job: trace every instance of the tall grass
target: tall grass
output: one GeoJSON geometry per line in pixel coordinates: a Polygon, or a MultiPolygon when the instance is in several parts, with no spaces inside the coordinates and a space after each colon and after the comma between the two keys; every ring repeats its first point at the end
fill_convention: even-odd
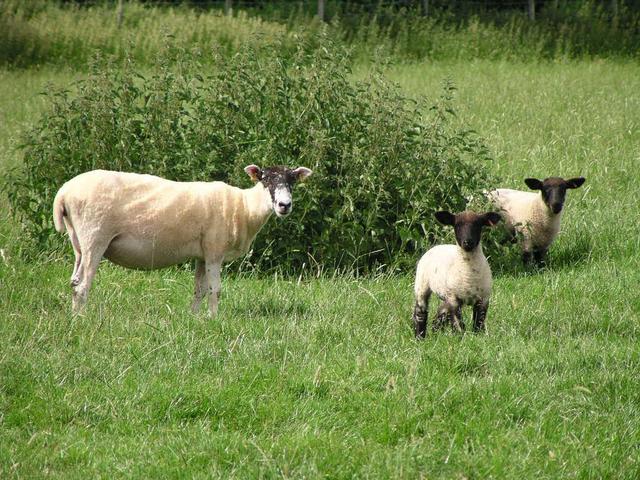
{"type": "Polygon", "coordinates": [[[237,9],[233,17],[223,15],[222,9],[195,9],[188,6],[158,6],[126,1],[122,25],[118,25],[113,2],[83,5],[48,2],[18,2],[7,0],[0,4],[0,64],[21,67],[37,64],[52,64],[86,68],[88,59],[96,52],[121,57],[127,56],[152,64],[164,45],[166,36],[171,36],[176,44],[186,48],[212,49],[233,53],[241,45],[251,44],[257,49],[271,49],[285,37],[293,47],[303,39],[307,41],[321,29],[353,48],[361,58],[382,57],[397,60],[451,60],[494,59],[528,61],[610,56],[635,57],[640,49],[640,12],[623,4],[615,18],[599,4],[586,1],[569,10],[544,10],[534,23],[520,11],[495,11],[470,14],[443,8],[433,10],[427,18],[412,9],[379,6],[356,9],[329,4],[333,13],[329,24],[323,25],[302,9],[264,5],[259,9],[237,9]]]}
{"type": "MultiPolygon", "coordinates": [[[[137,2],[127,2],[122,25],[118,26],[115,10],[112,3],[107,2],[86,7],[74,4],[60,6],[54,2],[43,3],[40,9],[28,10],[21,2],[16,5],[4,4],[4,10],[0,13],[0,48],[0,62],[12,66],[23,67],[40,64],[54,64],[86,69],[90,58],[97,52],[122,58],[130,57],[138,61],[154,62],[166,43],[168,36],[178,46],[208,51],[214,48],[218,51],[232,53],[241,45],[250,43],[257,49],[263,48],[267,50],[274,48],[276,43],[281,46],[285,26],[246,15],[242,11],[233,17],[225,16],[221,10],[201,11],[179,6],[160,8],[149,7],[137,2]]],[[[291,36],[291,46],[298,42],[291,36]]]]}
{"type": "Polygon", "coordinates": [[[640,12],[623,7],[615,18],[600,4],[583,1],[579,8],[562,11],[546,8],[535,21],[530,21],[523,11],[506,10],[469,13],[460,12],[454,13],[447,9],[435,10],[426,18],[413,9],[380,8],[367,15],[338,17],[334,20],[346,42],[353,45],[356,50],[366,57],[376,54],[398,59],[462,60],[481,59],[532,61],[560,59],[604,57],[636,57],[640,48],[640,12]]]}

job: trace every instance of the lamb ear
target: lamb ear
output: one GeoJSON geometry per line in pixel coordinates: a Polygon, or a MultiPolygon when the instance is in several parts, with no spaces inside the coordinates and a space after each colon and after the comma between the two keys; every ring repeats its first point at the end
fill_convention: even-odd
{"type": "Polygon", "coordinates": [[[529,188],[533,190],[541,190],[543,186],[543,184],[540,180],[533,178],[526,178],[524,181],[529,188]]]}
{"type": "Polygon", "coordinates": [[[492,227],[496,225],[502,218],[500,214],[496,212],[488,212],[484,214],[484,221],[483,225],[485,226],[492,227]]]}
{"type": "Polygon", "coordinates": [[[244,170],[250,177],[252,181],[257,182],[261,180],[262,178],[263,173],[261,169],[257,165],[253,164],[250,165],[245,167],[244,170]]]}
{"type": "Polygon", "coordinates": [[[454,225],[455,223],[455,215],[447,211],[439,211],[435,213],[435,218],[441,223],[445,225],[454,225]]]}
{"type": "Polygon", "coordinates": [[[312,170],[309,169],[305,167],[299,167],[291,171],[295,177],[297,182],[303,181],[313,173],[312,170]]]}
{"type": "Polygon", "coordinates": [[[566,180],[565,183],[566,187],[569,188],[574,189],[579,187],[584,183],[586,179],[583,177],[576,177],[578,178],[574,178],[566,180]]]}

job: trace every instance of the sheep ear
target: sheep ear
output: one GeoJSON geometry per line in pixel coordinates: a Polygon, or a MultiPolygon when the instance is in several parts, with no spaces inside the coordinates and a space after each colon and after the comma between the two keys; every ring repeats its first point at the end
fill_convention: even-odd
{"type": "Polygon", "coordinates": [[[565,184],[567,188],[569,188],[574,189],[579,187],[584,183],[586,179],[583,177],[576,177],[578,178],[573,178],[565,181],[565,184]]]}
{"type": "Polygon", "coordinates": [[[541,190],[543,186],[543,184],[540,180],[533,178],[526,178],[524,181],[525,183],[530,189],[535,190],[541,190]]]}
{"type": "Polygon", "coordinates": [[[435,213],[435,215],[436,219],[441,223],[445,225],[454,225],[455,223],[455,215],[447,211],[439,211],[435,213]]]}
{"type": "Polygon", "coordinates": [[[261,169],[256,165],[252,164],[244,168],[244,170],[254,182],[259,182],[262,178],[263,173],[261,169]]]}
{"type": "Polygon", "coordinates": [[[495,212],[488,212],[484,214],[484,221],[483,225],[488,227],[492,227],[496,225],[501,219],[501,215],[499,213],[495,212]]]}
{"type": "Polygon", "coordinates": [[[293,170],[292,169],[293,176],[294,175],[297,182],[303,181],[313,173],[312,170],[309,169],[305,167],[299,167],[293,170]]]}

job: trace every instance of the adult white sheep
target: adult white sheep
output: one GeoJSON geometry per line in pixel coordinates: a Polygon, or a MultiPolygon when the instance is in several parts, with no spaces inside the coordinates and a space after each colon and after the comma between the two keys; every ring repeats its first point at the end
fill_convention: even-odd
{"type": "Polygon", "coordinates": [[[279,166],[262,169],[255,165],[249,165],[244,170],[257,185],[244,190],[221,182],[177,182],[150,175],[99,170],[83,173],[66,182],[57,193],[53,206],[54,224],[59,232],[67,231],[75,253],[75,264],[71,278],[73,310],[77,313],[86,302],[88,293],[100,261],[104,257],[121,266],[137,269],[157,269],[180,263],[192,258],[196,259],[195,280],[195,292],[191,310],[197,311],[203,298],[208,294],[209,312],[213,317],[217,312],[221,264],[246,253],[255,237],[273,211],[280,217],[288,215],[292,208],[291,190],[293,185],[311,175],[312,171],[304,167],[293,169],[279,166]]]}
{"type": "Polygon", "coordinates": [[[524,264],[529,264],[533,260],[540,265],[544,265],[546,253],[560,231],[560,223],[567,189],[574,189],[579,187],[585,182],[585,178],[581,177],[565,180],[559,177],[549,177],[542,181],[534,178],[526,178],[525,183],[531,190],[539,190],[540,194],[510,189],[498,189],[489,193],[489,198],[499,210],[505,222],[506,227],[515,241],[517,232],[522,238],[522,257],[524,264]]]}
{"type": "Polygon", "coordinates": [[[457,214],[453,214],[447,211],[439,211],[434,215],[441,224],[453,226],[457,245],[439,245],[432,248],[425,253],[418,263],[414,288],[415,300],[413,319],[416,337],[424,338],[426,334],[429,298],[433,291],[442,301],[433,324],[433,330],[439,329],[448,321],[455,330],[463,331],[465,327],[462,316],[462,306],[473,305],[473,331],[484,331],[486,315],[489,304],[492,282],[492,272],[480,244],[482,227],[495,225],[501,218],[497,212],[478,213],[467,211],[457,214]]]}

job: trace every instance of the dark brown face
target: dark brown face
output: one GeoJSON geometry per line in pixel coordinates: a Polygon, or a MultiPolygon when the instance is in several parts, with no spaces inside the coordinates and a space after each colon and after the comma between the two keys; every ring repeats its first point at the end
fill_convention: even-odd
{"type": "Polygon", "coordinates": [[[440,211],[435,214],[436,219],[443,224],[453,226],[457,243],[462,248],[467,252],[471,252],[479,245],[481,238],[482,228],[486,226],[491,227],[498,223],[501,218],[499,214],[495,212],[489,212],[480,214],[470,211],[466,211],[455,215],[446,211],[440,211]]]}
{"type": "Polygon", "coordinates": [[[555,214],[561,213],[564,203],[567,189],[574,189],[580,187],[585,181],[585,177],[579,177],[567,180],[557,177],[550,177],[541,181],[534,178],[528,178],[524,181],[530,189],[536,190],[540,190],[543,200],[549,209],[555,214]]]}
{"type": "Polygon", "coordinates": [[[268,190],[271,196],[274,211],[279,216],[286,216],[291,212],[292,206],[292,188],[295,183],[311,175],[312,171],[304,167],[299,167],[295,169],[290,169],[283,166],[275,166],[262,169],[254,165],[250,165],[244,169],[251,177],[255,181],[261,182],[268,190]]]}

